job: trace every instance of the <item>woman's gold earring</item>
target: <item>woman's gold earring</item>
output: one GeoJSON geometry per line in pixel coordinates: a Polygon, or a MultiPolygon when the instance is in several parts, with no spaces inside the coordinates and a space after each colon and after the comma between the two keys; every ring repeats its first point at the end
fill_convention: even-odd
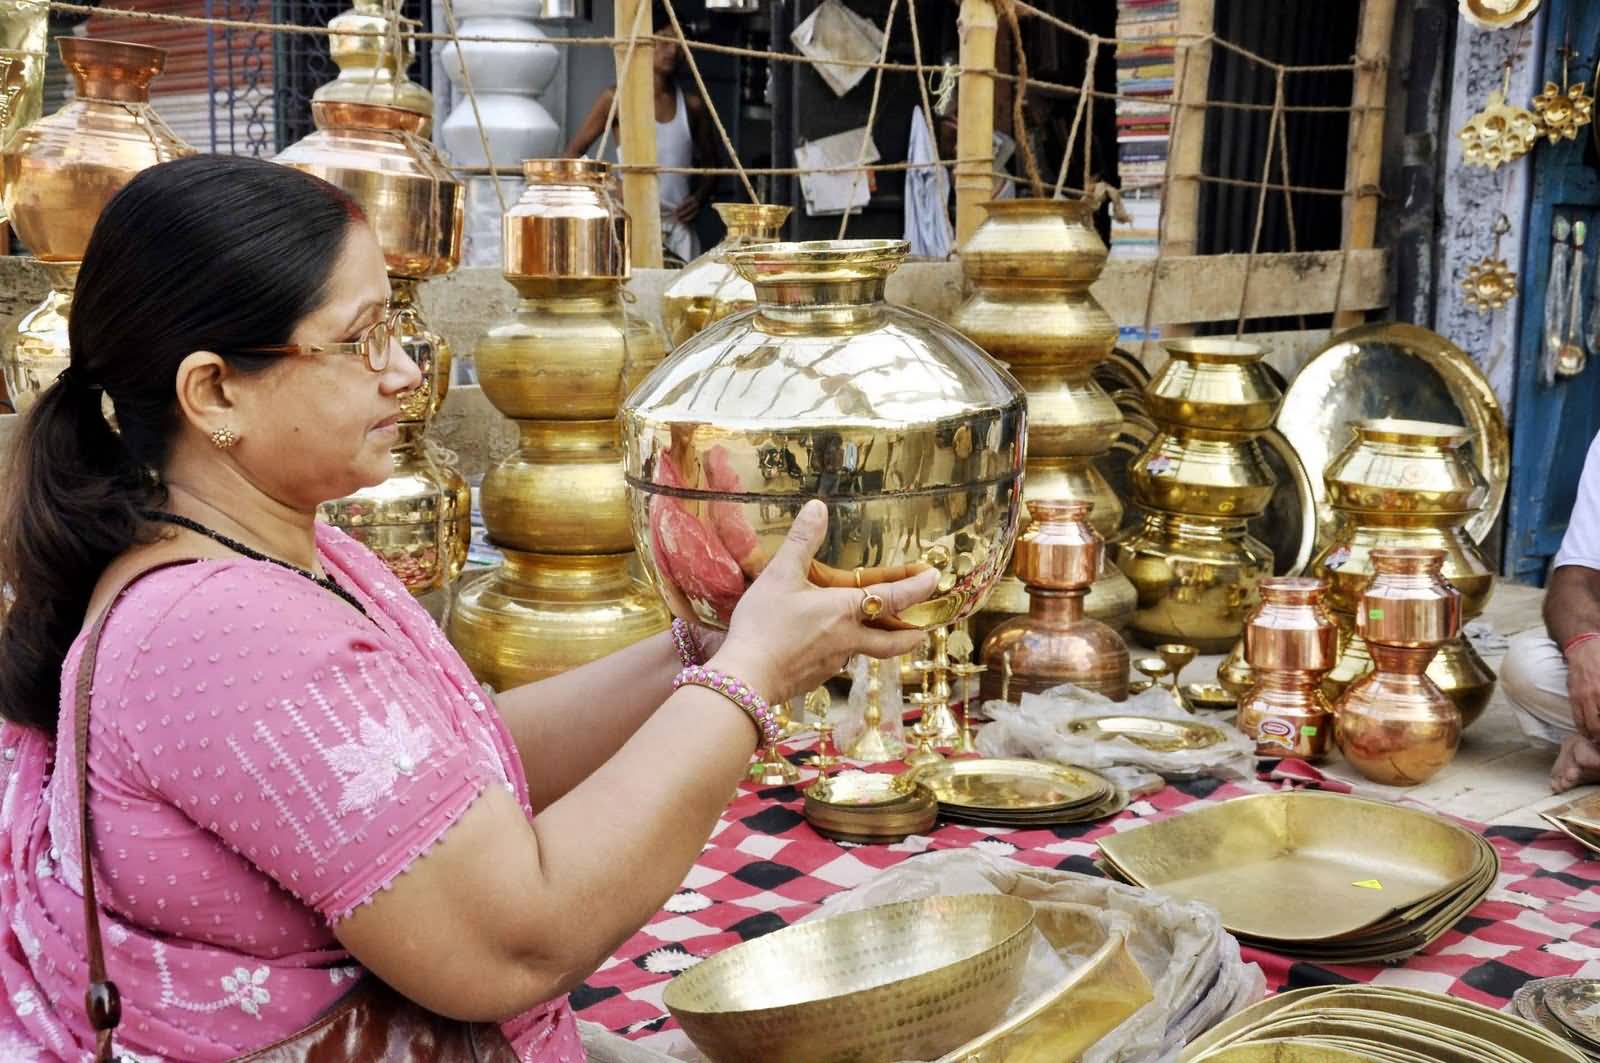
{"type": "Polygon", "coordinates": [[[209,435],[214,446],[220,450],[226,450],[236,445],[240,438],[236,432],[229,428],[224,427],[216,430],[209,435]]]}

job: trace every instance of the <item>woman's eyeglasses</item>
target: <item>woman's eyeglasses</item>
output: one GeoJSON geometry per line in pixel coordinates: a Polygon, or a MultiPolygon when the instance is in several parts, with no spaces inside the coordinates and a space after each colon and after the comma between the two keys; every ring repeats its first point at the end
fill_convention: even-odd
{"type": "Polygon", "coordinates": [[[401,324],[408,311],[401,309],[391,309],[386,316],[364,330],[355,341],[314,344],[296,344],[270,345],[241,349],[241,353],[254,353],[300,355],[347,354],[362,356],[370,371],[381,374],[389,366],[391,345],[398,336],[401,324]]]}

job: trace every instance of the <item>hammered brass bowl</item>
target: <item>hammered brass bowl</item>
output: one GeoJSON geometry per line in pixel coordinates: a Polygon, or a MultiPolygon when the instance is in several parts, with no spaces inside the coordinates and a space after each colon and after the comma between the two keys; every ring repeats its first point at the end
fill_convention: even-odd
{"type": "Polygon", "coordinates": [[[827,1063],[891,1063],[896,1060],[936,1058],[995,1027],[1018,992],[1033,936],[1033,906],[1021,898],[998,895],[942,896],[878,907],[793,926],[731,948],[678,975],[665,989],[664,1004],[695,1045],[715,1063],[827,1063]]]}

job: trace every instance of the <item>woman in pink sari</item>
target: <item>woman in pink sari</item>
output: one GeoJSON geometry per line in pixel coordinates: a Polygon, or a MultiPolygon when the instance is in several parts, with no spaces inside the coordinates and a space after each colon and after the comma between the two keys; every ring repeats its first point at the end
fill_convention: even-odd
{"type": "MultiPolygon", "coordinates": [[[[116,1049],[122,1060],[224,1061],[286,1037],[328,1012],[369,972],[423,1008],[458,1019],[498,1023],[522,1061],[576,1061],[584,1055],[565,996],[659,908],[689,870],[756,746],[760,723],[740,702],[701,683],[682,658],[697,646],[715,668],[773,700],[813,687],[857,651],[885,657],[912,649],[918,636],[864,627],[860,591],[814,588],[804,574],[826,528],[826,509],[813,502],[734,612],[728,633],[686,629],[680,645],[664,635],[559,677],[489,698],[400,583],[358,543],[313,521],[317,504],[387,478],[400,397],[420,375],[389,335],[384,257],[358,209],[328,184],[267,162],[200,156],[146,170],[114,199],[98,223],[80,274],[71,326],[72,365],[28,413],[13,459],[0,550],[8,607],[0,650],[0,1061],[89,1058],[96,1042],[83,1006],[88,977],[80,860],[92,859],[108,970],[122,997],[116,1049]],[[91,839],[80,844],[73,739],[74,687],[88,628],[114,601],[94,667],[88,762],[91,839]],[[100,412],[108,395],[118,432],[100,412]]],[[[931,574],[870,587],[897,610],[932,592],[931,574]]]]}

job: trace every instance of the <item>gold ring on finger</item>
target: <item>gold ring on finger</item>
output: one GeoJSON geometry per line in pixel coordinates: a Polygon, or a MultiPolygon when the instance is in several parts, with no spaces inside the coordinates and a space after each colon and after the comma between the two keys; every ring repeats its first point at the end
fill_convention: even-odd
{"type": "Polygon", "coordinates": [[[886,603],[880,595],[866,591],[860,605],[860,611],[864,619],[869,621],[874,620],[881,616],[884,612],[886,603]]]}
{"type": "Polygon", "coordinates": [[[858,589],[864,590],[863,576],[864,568],[858,565],[854,570],[854,574],[855,584],[858,589]]]}

